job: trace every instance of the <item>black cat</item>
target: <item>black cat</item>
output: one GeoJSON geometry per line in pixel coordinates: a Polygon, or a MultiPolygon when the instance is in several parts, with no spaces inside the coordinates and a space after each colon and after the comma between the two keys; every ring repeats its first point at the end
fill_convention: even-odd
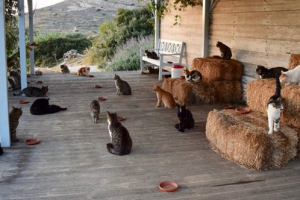
{"type": "Polygon", "coordinates": [[[229,60],[231,59],[232,55],[231,49],[227,46],[221,42],[218,41],[216,45],[219,49],[220,50],[222,59],[229,60]]]}
{"type": "Polygon", "coordinates": [[[283,67],[277,67],[269,69],[266,68],[266,67],[259,65],[258,64],[256,71],[256,73],[261,77],[259,78],[265,79],[272,78],[276,78],[280,76],[281,75],[281,71],[284,71],[285,72],[289,70],[283,67]]]}
{"type": "Polygon", "coordinates": [[[1,146],[1,142],[0,144],[0,156],[4,153],[2,147],[1,146]]]}
{"type": "Polygon", "coordinates": [[[147,50],[145,50],[145,54],[147,57],[152,59],[159,60],[159,58],[157,54],[155,54],[157,53],[153,51],[151,52],[147,50]]]}
{"type": "Polygon", "coordinates": [[[179,124],[177,124],[176,123],[175,128],[182,132],[184,132],[184,130],[193,128],[195,123],[191,111],[187,109],[185,105],[181,105],[177,103],[177,105],[176,103],[178,109],[177,111],[177,115],[179,120],[179,124]]]}
{"type": "Polygon", "coordinates": [[[67,108],[61,108],[60,106],[54,105],[49,105],[49,99],[42,98],[34,101],[30,108],[30,113],[33,115],[40,115],[47,114],[58,113],[56,112],[67,110],[67,108]]]}

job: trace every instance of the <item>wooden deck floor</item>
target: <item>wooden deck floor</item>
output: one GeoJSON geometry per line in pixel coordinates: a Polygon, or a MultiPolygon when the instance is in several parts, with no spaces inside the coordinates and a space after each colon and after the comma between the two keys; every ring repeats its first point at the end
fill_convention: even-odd
{"type": "MultiPolygon", "coordinates": [[[[11,148],[5,148],[5,154],[0,157],[0,199],[49,199],[53,200],[72,199],[106,199],[127,200],[138,199],[142,200],[171,199],[183,200],[188,199],[210,199],[214,200],[237,199],[299,199],[300,193],[300,160],[295,160],[279,170],[260,172],[245,169],[224,159],[210,149],[205,136],[205,125],[208,112],[214,108],[220,108],[220,106],[204,105],[188,107],[192,110],[196,123],[195,128],[183,134],[178,132],[173,126],[177,122],[176,109],[155,108],[156,96],[152,91],[153,84],[157,82],[157,77],[150,75],[141,75],[137,72],[117,72],[123,79],[130,83],[133,92],[133,96],[120,96],[116,95],[113,77],[113,73],[99,73],[94,73],[95,78],[78,77],[73,75],[55,74],[46,74],[41,77],[32,77],[28,79],[33,83],[38,79],[42,79],[49,88],[50,103],[68,107],[67,111],[51,115],[34,116],[29,113],[30,104],[23,105],[23,112],[17,132],[20,142],[13,144],[11,148]],[[133,140],[132,154],[125,156],[114,156],[107,152],[106,145],[109,140],[106,117],[106,110],[116,111],[127,119],[122,123],[129,131],[133,140]],[[90,114],[89,106],[90,102],[99,96],[107,96],[107,101],[101,102],[101,116],[100,123],[93,124],[90,114]],[[158,183],[165,180],[176,181],[180,187],[176,192],[170,193],[161,192],[157,187],[158,183]],[[27,146],[22,142],[27,138],[40,138],[41,143],[35,147],[27,146]],[[226,185],[240,181],[255,181],[261,181],[244,184],[226,185]],[[96,84],[100,84],[104,87],[100,89],[92,88],[96,84]]],[[[19,106],[18,101],[21,97],[10,96],[10,105],[19,106]]],[[[36,98],[26,98],[32,103],[36,98]]]]}

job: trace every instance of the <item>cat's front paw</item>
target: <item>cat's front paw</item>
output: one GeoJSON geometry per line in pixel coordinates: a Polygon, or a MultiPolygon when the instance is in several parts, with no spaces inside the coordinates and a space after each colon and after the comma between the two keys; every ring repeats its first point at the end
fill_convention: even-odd
{"type": "Polygon", "coordinates": [[[273,134],[273,131],[269,131],[268,134],[271,135],[273,134]]]}
{"type": "Polygon", "coordinates": [[[113,148],[113,145],[111,143],[107,143],[106,145],[108,150],[109,149],[113,148]]]}
{"type": "Polygon", "coordinates": [[[274,128],[274,131],[277,132],[278,132],[278,128],[274,128]]]}
{"type": "Polygon", "coordinates": [[[181,132],[184,132],[184,129],[182,128],[177,129],[181,132]]]}
{"type": "Polygon", "coordinates": [[[175,124],[175,128],[178,129],[179,129],[179,124],[175,124]]]}

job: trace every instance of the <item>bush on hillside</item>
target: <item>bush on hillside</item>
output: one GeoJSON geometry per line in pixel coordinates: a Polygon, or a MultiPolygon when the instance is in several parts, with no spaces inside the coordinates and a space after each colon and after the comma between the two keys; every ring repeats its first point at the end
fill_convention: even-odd
{"type": "Polygon", "coordinates": [[[145,49],[153,49],[153,37],[152,35],[150,36],[137,38],[132,38],[129,40],[124,44],[118,47],[114,56],[111,63],[106,66],[105,69],[107,71],[126,71],[139,70],[140,68],[140,48],[145,49]]]}
{"type": "Polygon", "coordinates": [[[85,61],[91,64],[96,64],[100,67],[104,67],[105,63],[113,58],[115,52],[118,46],[123,44],[131,38],[138,38],[142,36],[146,36],[153,33],[153,22],[148,19],[152,19],[152,14],[145,8],[133,10],[123,9],[119,9],[117,14],[112,21],[106,21],[100,26],[99,31],[99,35],[94,39],[93,43],[92,48],[86,51],[86,55],[85,61]]]}

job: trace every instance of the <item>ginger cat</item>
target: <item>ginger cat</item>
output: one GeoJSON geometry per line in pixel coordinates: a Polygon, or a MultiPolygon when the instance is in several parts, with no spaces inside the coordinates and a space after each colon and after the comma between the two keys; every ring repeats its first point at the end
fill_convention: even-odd
{"type": "Polygon", "coordinates": [[[175,101],[171,93],[168,92],[162,89],[162,88],[155,84],[153,88],[153,91],[155,91],[157,96],[157,100],[158,99],[156,107],[160,107],[162,102],[166,106],[164,107],[171,108],[175,108],[176,106],[175,101]]]}
{"type": "Polygon", "coordinates": [[[90,68],[91,67],[82,67],[78,69],[78,71],[77,75],[80,76],[89,76],[90,68]]]}

